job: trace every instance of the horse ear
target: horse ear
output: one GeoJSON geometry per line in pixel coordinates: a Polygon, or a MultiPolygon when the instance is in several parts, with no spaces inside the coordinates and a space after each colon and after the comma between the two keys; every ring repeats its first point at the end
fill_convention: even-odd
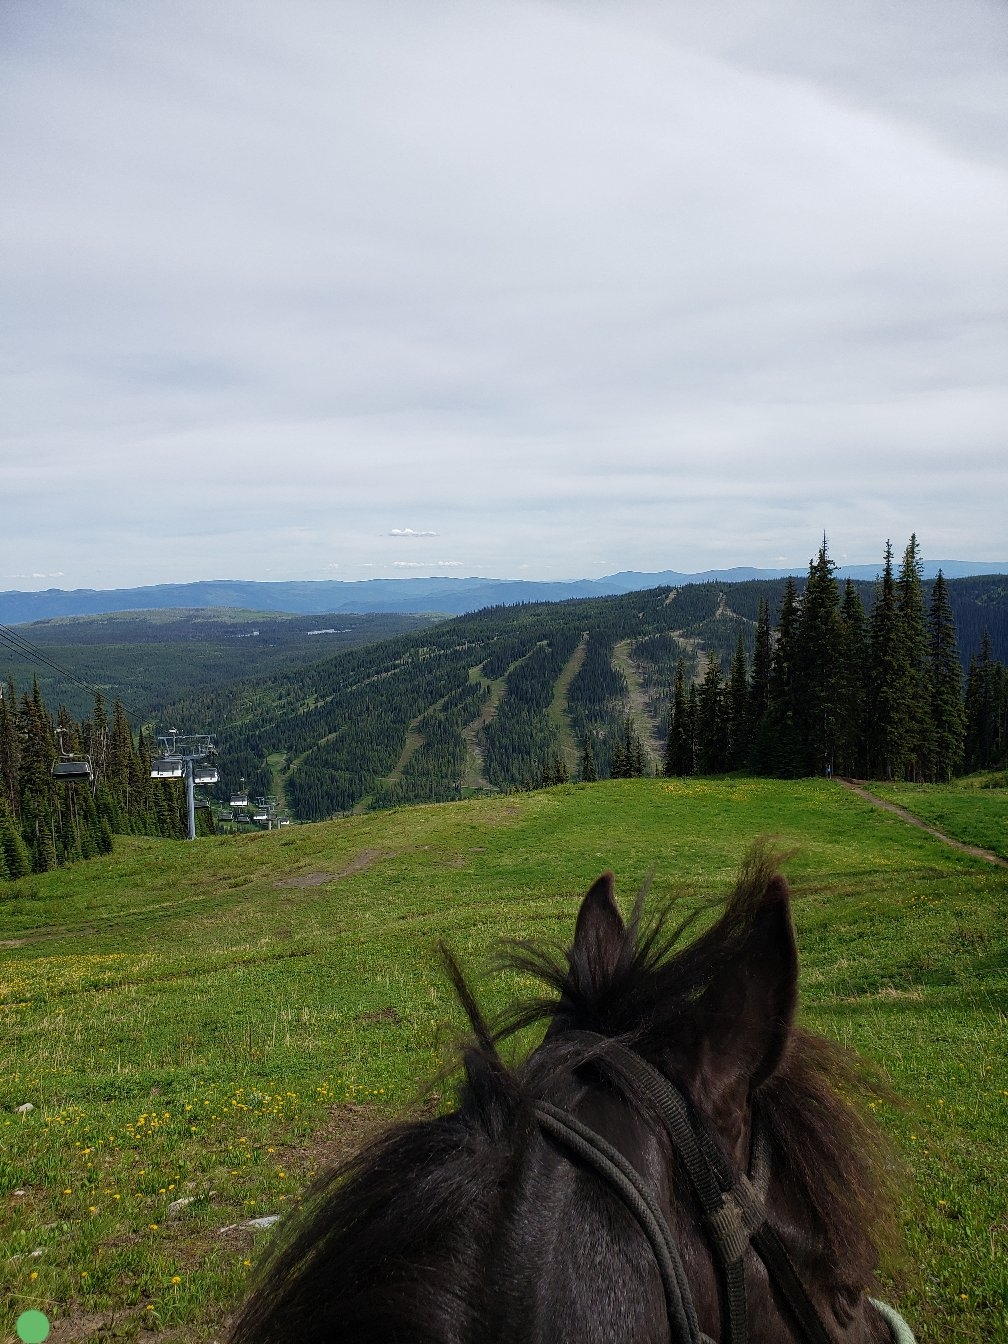
{"type": "Polygon", "coordinates": [[[798,959],[790,911],[787,883],[779,874],[771,879],[746,935],[740,954],[722,966],[697,1002],[697,1049],[695,1085],[697,1100],[707,1108],[731,1146],[742,1143],[748,1104],[752,1091],[773,1074],[781,1062],[791,1034],[797,1002],[798,959]]]}
{"type": "Polygon", "coordinates": [[[614,880],[611,872],[604,872],[593,884],[583,899],[577,919],[573,944],[570,955],[571,964],[583,972],[591,986],[599,986],[611,977],[622,951],[625,937],[625,926],[614,898],[614,880]]]}

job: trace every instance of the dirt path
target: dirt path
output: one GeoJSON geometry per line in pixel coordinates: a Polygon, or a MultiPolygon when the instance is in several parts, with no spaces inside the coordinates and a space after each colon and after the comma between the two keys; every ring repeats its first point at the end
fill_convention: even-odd
{"type": "Polygon", "coordinates": [[[613,664],[624,676],[628,687],[631,712],[643,746],[653,764],[663,760],[665,744],[659,740],[654,722],[647,709],[647,697],[638,672],[630,653],[632,640],[628,639],[615,644],[613,652],[613,664]]]}
{"type": "Polygon", "coordinates": [[[1008,861],[991,851],[956,840],[926,823],[907,809],[883,799],[871,792],[867,787],[852,779],[837,777],[837,782],[866,801],[881,809],[896,815],[905,822],[925,832],[954,849],[1002,867],[1008,867],[1008,861]]]}

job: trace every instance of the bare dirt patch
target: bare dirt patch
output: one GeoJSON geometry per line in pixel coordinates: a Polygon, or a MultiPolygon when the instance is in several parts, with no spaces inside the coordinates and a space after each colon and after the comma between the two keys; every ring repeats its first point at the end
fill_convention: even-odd
{"type": "Polygon", "coordinates": [[[278,889],[318,887],[334,879],[335,874],[323,872],[302,874],[276,881],[273,886],[278,889]]]}
{"type": "Polygon", "coordinates": [[[340,870],[333,872],[325,872],[319,871],[296,875],[276,881],[273,886],[277,889],[306,888],[317,887],[364,871],[381,858],[394,856],[378,849],[366,849],[353,856],[340,870]]]}

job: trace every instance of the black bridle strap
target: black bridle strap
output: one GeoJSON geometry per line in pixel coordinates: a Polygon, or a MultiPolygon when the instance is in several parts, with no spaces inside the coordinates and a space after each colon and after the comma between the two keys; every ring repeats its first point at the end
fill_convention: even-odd
{"type": "Polygon", "coordinates": [[[535,1112],[540,1127],[596,1171],[619,1196],[635,1219],[649,1241],[657,1263],[664,1291],[668,1316],[674,1331],[674,1337],[692,1344],[702,1344],[708,1337],[701,1335],[681,1258],[667,1223],[636,1170],[623,1154],[600,1135],[551,1103],[542,1100],[536,1103],[535,1112]]]}
{"type": "Polygon", "coordinates": [[[785,1297],[809,1344],[831,1344],[827,1330],[799,1279],[785,1247],[766,1220],[765,1207],[769,1178],[769,1150],[764,1136],[756,1132],[749,1176],[735,1172],[700,1118],[692,1112],[683,1094],[661,1073],[630,1048],[592,1032],[583,1031],[570,1034],[602,1048],[593,1062],[603,1066],[608,1058],[627,1074],[663,1119],[703,1210],[705,1222],[724,1274],[728,1344],[743,1344],[747,1334],[745,1281],[743,1257],[750,1243],[763,1261],[771,1278],[785,1297]]]}
{"type": "Polygon", "coordinates": [[[772,1283],[781,1291],[811,1344],[832,1344],[817,1311],[808,1296],[786,1249],[778,1236],[768,1223],[764,1223],[753,1235],[752,1244],[765,1265],[772,1283]]]}

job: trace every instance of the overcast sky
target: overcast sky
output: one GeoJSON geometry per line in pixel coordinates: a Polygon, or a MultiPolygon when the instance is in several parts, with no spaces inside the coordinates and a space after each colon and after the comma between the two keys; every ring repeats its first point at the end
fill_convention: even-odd
{"type": "Polygon", "coordinates": [[[105,587],[206,578],[313,579],[432,574],[568,579],[632,569],[805,565],[826,530],[837,562],[873,562],[916,530],[926,558],[1008,559],[1008,6],[1000,0],[527,1],[362,0],[3,0],[0,4],[0,588],[105,587]]]}

